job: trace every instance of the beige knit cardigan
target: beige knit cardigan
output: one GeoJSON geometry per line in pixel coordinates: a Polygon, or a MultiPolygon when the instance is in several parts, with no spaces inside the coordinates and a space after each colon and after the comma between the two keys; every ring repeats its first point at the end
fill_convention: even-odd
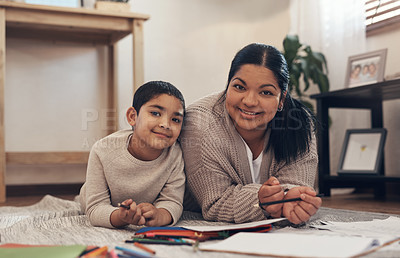
{"type": "MultiPolygon", "coordinates": [[[[225,101],[219,100],[223,93],[218,93],[200,99],[188,107],[185,119],[185,125],[181,135],[181,143],[185,164],[185,171],[187,179],[187,194],[185,198],[185,209],[193,209],[196,203],[200,206],[204,218],[208,220],[241,223],[252,221],[262,220],[268,215],[255,205],[259,202],[257,194],[261,184],[253,183],[245,145],[235,128],[225,108],[225,101]]],[[[288,165],[283,162],[278,163],[271,151],[264,152],[261,167],[261,182],[265,182],[271,176],[277,177],[284,189],[296,186],[306,186],[313,187],[315,179],[318,159],[316,149],[315,137],[313,137],[309,152],[288,165]]]]}

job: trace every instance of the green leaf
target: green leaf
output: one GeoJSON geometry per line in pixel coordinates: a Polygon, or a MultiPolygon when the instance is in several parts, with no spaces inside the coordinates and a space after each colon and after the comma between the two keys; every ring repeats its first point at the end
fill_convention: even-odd
{"type": "Polygon", "coordinates": [[[289,67],[291,66],[297,55],[299,48],[301,48],[302,45],[300,43],[297,35],[293,36],[289,35],[287,35],[284,40],[283,42],[284,52],[284,56],[287,62],[289,67]]]}
{"type": "Polygon", "coordinates": [[[324,68],[327,73],[328,71],[327,63],[325,57],[322,53],[317,52],[313,52],[313,58],[318,61],[321,65],[322,66],[318,68],[322,70],[323,70],[324,68]]]}
{"type": "Polygon", "coordinates": [[[299,99],[308,107],[312,109],[311,103],[303,100],[306,91],[310,89],[313,85],[317,86],[320,92],[324,92],[329,91],[329,80],[327,74],[328,71],[327,62],[324,55],[319,52],[313,52],[311,47],[309,45],[301,44],[297,35],[287,35],[283,41],[284,55],[287,62],[290,76],[289,85],[289,91],[294,92],[299,99]],[[302,78],[302,82],[300,84],[300,78],[302,78]],[[304,87],[302,86],[304,82],[304,87]]]}
{"type": "Polygon", "coordinates": [[[328,92],[330,87],[329,82],[329,80],[326,74],[320,73],[319,76],[319,81],[318,85],[321,93],[324,92],[328,92]]]}

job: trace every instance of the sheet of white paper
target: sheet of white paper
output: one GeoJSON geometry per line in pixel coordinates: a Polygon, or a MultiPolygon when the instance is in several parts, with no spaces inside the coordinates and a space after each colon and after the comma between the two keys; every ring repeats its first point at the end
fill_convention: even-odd
{"type": "Polygon", "coordinates": [[[225,240],[214,243],[201,243],[199,249],[203,251],[215,251],[259,255],[263,255],[299,257],[350,257],[364,252],[377,245],[376,241],[372,238],[349,236],[325,235],[310,235],[290,233],[281,233],[277,234],[271,233],[252,233],[242,232],[234,235],[225,240]]]}
{"type": "Polygon", "coordinates": [[[264,225],[271,224],[279,221],[286,220],[286,218],[278,218],[276,219],[271,219],[254,222],[245,223],[228,225],[220,226],[185,226],[184,228],[191,230],[202,232],[216,231],[233,230],[237,229],[248,228],[264,225]]]}
{"type": "Polygon", "coordinates": [[[324,222],[327,225],[313,225],[313,227],[320,229],[324,229],[343,234],[350,235],[355,235],[375,238],[380,239],[386,242],[400,237],[400,218],[391,216],[386,219],[375,219],[371,221],[349,222],[334,222],[330,221],[324,222]]]}

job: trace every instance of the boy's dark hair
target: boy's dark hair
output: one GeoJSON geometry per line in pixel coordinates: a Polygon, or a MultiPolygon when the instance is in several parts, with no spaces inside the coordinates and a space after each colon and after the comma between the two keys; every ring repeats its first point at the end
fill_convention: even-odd
{"type": "Polygon", "coordinates": [[[152,99],[162,94],[165,94],[176,97],[181,103],[185,112],[185,103],[184,98],[181,92],[174,86],[171,83],[163,81],[149,81],[141,86],[137,89],[134,95],[132,106],[136,111],[138,115],[141,107],[146,103],[152,99]]]}
{"type": "Polygon", "coordinates": [[[310,110],[299,101],[291,97],[288,91],[289,75],[287,64],[283,54],[273,46],[256,43],[252,43],[239,50],[232,61],[228,77],[228,81],[225,94],[228,88],[229,83],[233,77],[244,64],[252,64],[262,66],[272,71],[276,79],[281,90],[281,98],[286,91],[286,97],[283,104],[283,111],[277,112],[275,116],[269,124],[271,128],[271,133],[267,148],[267,150],[271,147],[278,162],[283,161],[290,162],[296,160],[298,156],[305,153],[309,150],[311,138],[311,134],[315,129],[316,118],[310,110]]]}

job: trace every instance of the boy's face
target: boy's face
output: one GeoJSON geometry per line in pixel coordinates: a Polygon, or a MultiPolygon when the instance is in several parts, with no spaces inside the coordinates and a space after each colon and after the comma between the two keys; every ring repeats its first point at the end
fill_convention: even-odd
{"type": "Polygon", "coordinates": [[[127,116],[129,124],[134,127],[134,130],[130,145],[129,151],[136,157],[143,160],[151,160],[157,158],[165,148],[172,146],[175,142],[180,134],[182,126],[184,109],[180,101],[176,97],[165,94],[161,94],[141,106],[139,114],[131,107],[127,112],[127,116]]]}

